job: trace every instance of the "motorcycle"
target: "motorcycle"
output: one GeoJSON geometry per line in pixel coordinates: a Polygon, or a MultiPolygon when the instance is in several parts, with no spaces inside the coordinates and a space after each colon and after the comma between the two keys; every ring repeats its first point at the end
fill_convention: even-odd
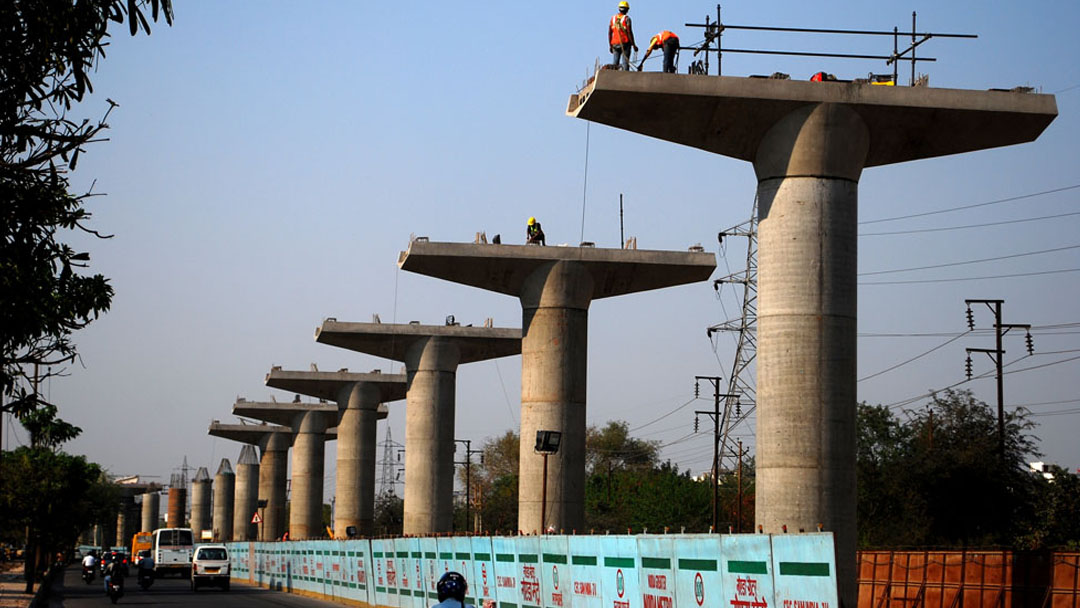
{"type": "Polygon", "coordinates": [[[143,591],[148,590],[153,583],[154,579],[154,572],[150,569],[139,569],[138,574],[138,584],[143,591]]]}
{"type": "Polygon", "coordinates": [[[123,595],[123,587],[121,584],[110,578],[108,582],[108,589],[107,594],[113,604],[116,604],[123,595]]]}
{"type": "Polygon", "coordinates": [[[83,566],[82,569],[82,577],[86,584],[91,584],[95,577],[95,568],[91,567],[83,566]]]}

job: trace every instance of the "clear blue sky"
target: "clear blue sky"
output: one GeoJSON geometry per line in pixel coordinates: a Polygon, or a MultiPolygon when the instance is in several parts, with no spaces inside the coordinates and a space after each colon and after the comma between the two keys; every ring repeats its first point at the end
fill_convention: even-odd
{"type": "MultiPolygon", "coordinates": [[[[270,366],[390,370],[389,362],[314,344],[313,331],[322,319],[441,322],[450,313],[463,323],[521,325],[517,300],[396,270],[395,260],[412,233],[446,241],[470,241],[479,229],[517,243],[530,214],[542,220],[550,243],[575,243],[581,238],[587,123],[563,116],[568,98],[607,50],[602,34],[616,2],[498,3],[236,2],[176,2],[176,25],[157,24],[152,36],[132,39],[120,28],[94,79],[96,93],[78,111],[95,118],[115,99],[108,142],[91,147],[82,158],[73,183],[109,195],[91,200],[95,228],[117,236],[109,241],[74,240],[92,253],[93,269],[111,277],[117,292],[112,311],[77,336],[82,362],[46,388],[64,417],[85,429],[68,447],[120,473],[168,476],[183,459],[214,472],[222,456],[235,460],[241,446],[205,434],[211,419],[229,421],[236,396],[267,401],[273,392],[261,383],[270,366]]],[[[919,2],[904,4],[859,1],[743,3],[723,7],[725,23],[871,29],[907,28],[916,9],[921,31],[978,33],[975,41],[936,39],[919,48],[939,61],[920,65],[934,87],[981,89],[1027,85],[1057,95],[1060,116],[1034,144],[866,170],[860,185],[860,221],[936,211],[1080,184],[1080,42],[1080,5],[1073,0],[1031,3],[919,2]]],[[[1033,324],[1037,354],[1007,368],[1006,403],[1031,405],[1046,460],[1080,468],[1080,358],[1080,289],[1080,272],[1035,273],[1080,268],[1080,248],[991,262],[859,277],[860,379],[929,351],[964,331],[964,298],[1005,298],[1005,322],[1033,324]],[[967,279],[1009,274],[1026,276],[885,285],[870,282],[967,279]]],[[[729,375],[734,345],[725,335],[713,347],[704,328],[738,313],[736,301],[702,284],[595,302],[590,313],[588,419],[593,425],[620,418],[637,428],[691,399],[694,375],[729,375]]],[[[637,236],[640,248],[681,249],[698,242],[717,252],[716,232],[748,218],[756,185],[750,165],[594,124],[589,130],[588,181],[584,214],[584,239],[618,247],[618,196],[624,193],[626,234],[637,236]]],[[[998,222],[1079,212],[1080,188],[974,209],[860,226],[860,273],[912,268],[1080,245],[1080,216],[949,231],[871,237],[870,233],[998,222]]],[[[459,368],[456,436],[478,441],[518,427],[520,357],[459,368]]],[[[893,371],[859,383],[859,400],[894,404],[963,380],[964,346],[991,347],[986,333],[963,337],[893,371]]],[[[888,70],[881,62],[726,55],[725,75],[788,73],[800,80],[822,69],[846,79],[888,70]]],[[[633,1],[631,13],[639,41],[667,28],[693,44],[702,34],[683,25],[716,13],[712,3],[633,1]]],[[[724,38],[726,46],[887,54],[892,40],[756,34],[732,31],[724,38]]],[[[692,410],[711,407],[704,398],[634,434],[668,443],[692,431],[692,410]]],[[[707,432],[665,448],[664,455],[697,473],[708,466],[712,451],[707,432]]],[[[717,276],[744,265],[742,246],[735,241],[719,254],[717,276]]],[[[965,384],[986,402],[995,402],[993,379],[965,384]]],[[[393,436],[403,439],[404,403],[391,405],[393,436]]],[[[1023,337],[1008,336],[1006,362],[1023,355],[1023,337]]],[[[24,433],[5,425],[4,447],[27,441],[24,433]]],[[[990,359],[975,357],[975,373],[991,371],[990,359]]],[[[752,423],[735,432],[752,448],[752,423]]],[[[990,327],[990,313],[978,309],[979,328],[990,327]]],[[[327,462],[327,491],[333,486],[333,458],[327,462]]]]}

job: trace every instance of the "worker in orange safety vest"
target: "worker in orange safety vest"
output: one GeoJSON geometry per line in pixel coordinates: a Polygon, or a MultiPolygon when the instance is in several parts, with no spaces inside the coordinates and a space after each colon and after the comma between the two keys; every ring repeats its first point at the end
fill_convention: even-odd
{"type": "Polygon", "coordinates": [[[620,62],[624,70],[630,70],[630,61],[631,47],[634,51],[638,50],[634,37],[630,18],[628,14],[630,4],[624,0],[618,4],[618,13],[611,18],[608,29],[609,50],[613,53],[613,61],[612,66],[618,70],[620,62]]]}
{"type": "Polygon", "coordinates": [[[663,72],[668,73],[676,73],[676,58],[679,48],[679,39],[677,35],[669,31],[664,30],[651,39],[649,45],[643,58],[638,66],[638,71],[641,71],[644,63],[648,58],[652,51],[658,48],[663,48],[663,72]]]}

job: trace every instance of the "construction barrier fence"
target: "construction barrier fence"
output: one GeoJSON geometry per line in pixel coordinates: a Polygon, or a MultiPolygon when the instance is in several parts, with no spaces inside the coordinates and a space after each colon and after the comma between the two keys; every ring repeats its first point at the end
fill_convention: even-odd
{"type": "Polygon", "coordinates": [[[437,603],[436,583],[445,571],[458,571],[466,577],[469,586],[467,602],[482,608],[491,601],[499,608],[700,608],[704,606],[734,608],[838,608],[833,539],[831,533],[773,535],[694,535],[457,537],[229,543],[232,579],[275,589],[388,608],[426,608],[437,603]]]}
{"type": "Polygon", "coordinates": [[[1080,552],[1026,552],[975,550],[945,551],[914,551],[859,551],[859,608],[1080,608],[1080,552]]]}

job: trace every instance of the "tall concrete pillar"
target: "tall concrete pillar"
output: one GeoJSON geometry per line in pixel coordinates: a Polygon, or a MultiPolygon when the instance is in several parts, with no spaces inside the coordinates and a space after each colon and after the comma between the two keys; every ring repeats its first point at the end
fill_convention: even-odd
{"type": "Polygon", "coordinates": [[[142,503],[140,531],[151,532],[159,527],[160,511],[160,495],[157,491],[149,492],[143,494],[142,503]]]}
{"type": "MultiPolygon", "coordinates": [[[[246,513],[244,526],[234,526],[234,534],[249,537],[244,539],[275,540],[283,535],[286,529],[285,511],[287,475],[287,453],[292,441],[292,429],[284,426],[264,424],[223,424],[216,420],[209,426],[209,434],[259,447],[262,453],[261,458],[256,465],[254,450],[242,451],[238,463],[237,498],[236,511],[246,513]],[[259,500],[267,500],[266,506],[258,509],[262,522],[257,526],[257,532],[253,532],[251,522],[259,500]]],[[[240,406],[257,406],[261,405],[240,400],[234,407],[234,412],[240,406]]],[[[263,404],[273,409],[284,404],[275,404],[263,404]]],[[[294,412],[290,411],[286,416],[290,421],[294,412]]],[[[236,523],[241,516],[237,515],[236,523]]]]}
{"type": "Polygon", "coordinates": [[[235,480],[235,494],[234,515],[231,541],[248,541],[257,539],[257,525],[251,522],[257,510],[259,479],[259,464],[254,445],[244,445],[237,461],[235,480]]]}
{"type": "Polygon", "coordinates": [[[856,353],[857,187],[862,168],[1033,141],[1058,114],[1053,96],[1006,92],[875,86],[719,77],[630,78],[602,71],[583,91],[571,97],[567,114],[752,162],[758,179],[759,221],[758,278],[756,521],[767,532],[815,530],[818,524],[835,535],[838,592],[842,606],[856,607],[856,484],[855,473],[856,353]]]}
{"type": "Polygon", "coordinates": [[[323,484],[325,464],[325,432],[328,426],[327,417],[319,412],[309,411],[297,415],[295,424],[296,434],[293,441],[291,493],[289,527],[290,539],[298,540],[326,536],[322,524],[323,484]]]}
{"type": "Polygon", "coordinates": [[[258,499],[268,501],[262,517],[263,521],[259,528],[259,541],[271,541],[280,538],[288,528],[285,515],[288,449],[291,443],[291,432],[285,431],[268,434],[261,446],[262,453],[259,466],[259,474],[258,499]]]}
{"type": "Polygon", "coordinates": [[[403,529],[405,534],[449,531],[453,528],[454,444],[456,368],[460,360],[460,351],[453,341],[437,337],[429,337],[414,342],[406,353],[406,365],[409,389],[406,398],[405,457],[404,518],[403,529]]]}
{"type": "Polygon", "coordinates": [[[125,491],[121,497],[117,515],[116,529],[117,545],[121,545],[125,546],[130,542],[134,532],[129,533],[129,529],[133,527],[134,521],[132,514],[135,508],[134,501],[134,496],[125,491]]]}
{"type": "Polygon", "coordinates": [[[334,372],[284,370],[274,367],[265,379],[268,386],[325,400],[332,399],[336,400],[340,417],[337,424],[336,495],[333,526],[336,537],[344,537],[350,527],[354,527],[360,536],[370,536],[373,532],[377,438],[376,433],[376,421],[387,417],[388,410],[382,403],[401,399],[405,396],[406,376],[399,374],[383,374],[377,370],[370,373],[354,373],[344,369],[334,372]]]}
{"type": "Polygon", "coordinates": [[[570,532],[584,528],[584,453],[588,307],[592,300],[706,280],[715,267],[715,257],[710,253],[599,249],[591,247],[552,247],[442,243],[414,240],[398,260],[401,269],[519,297],[522,307],[522,405],[519,492],[519,530],[541,532],[549,528],[570,532]],[[533,451],[537,429],[562,432],[560,451],[548,458],[547,501],[543,502],[543,456],[533,451]]]}
{"type": "Polygon", "coordinates": [[[232,540],[233,534],[235,489],[236,483],[236,476],[227,458],[223,458],[216,473],[213,484],[212,519],[213,538],[214,542],[227,542],[232,540]]]}
{"type": "Polygon", "coordinates": [[[588,310],[594,288],[592,276],[583,265],[572,261],[558,261],[543,265],[530,273],[520,297],[523,313],[520,440],[519,451],[519,520],[527,533],[543,532],[548,529],[583,530],[584,524],[586,399],[588,336],[588,310]],[[548,505],[543,509],[544,457],[535,453],[535,437],[538,430],[556,430],[562,433],[559,451],[548,457],[547,486],[548,505]]]}
{"type": "Polygon", "coordinates": [[[211,530],[211,480],[206,467],[199,467],[191,485],[191,527],[197,541],[201,539],[204,531],[211,530]]]}
{"type": "Polygon", "coordinates": [[[459,364],[518,354],[521,347],[520,331],[516,329],[409,324],[343,323],[328,319],[316,332],[316,341],[404,362],[407,374],[405,460],[404,533],[408,535],[427,535],[451,531],[453,510],[455,393],[457,368],[459,364]]]}
{"type": "Polygon", "coordinates": [[[187,501],[187,492],[185,487],[179,487],[174,484],[170,484],[168,495],[167,518],[167,527],[186,527],[187,523],[186,513],[187,501]]]}

